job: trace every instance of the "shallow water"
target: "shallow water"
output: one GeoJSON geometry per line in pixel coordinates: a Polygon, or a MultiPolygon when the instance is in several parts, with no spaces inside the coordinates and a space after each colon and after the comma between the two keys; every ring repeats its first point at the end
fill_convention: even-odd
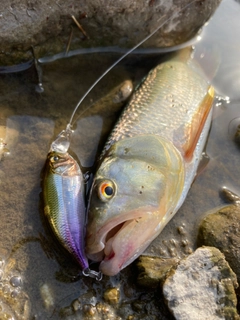
{"type": "MultiPolygon", "coordinates": [[[[106,314],[106,319],[116,319],[117,315],[125,319],[128,315],[135,314],[137,319],[141,318],[141,311],[132,311],[131,305],[140,295],[144,305],[151,298],[151,294],[145,293],[135,286],[131,266],[113,278],[105,277],[104,281],[99,283],[91,279],[79,277],[78,267],[67,253],[61,249],[49,230],[42,213],[40,176],[50,144],[56,135],[65,127],[73,109],[79,99],[99,75],[118,58],[118,54],[94,53],[60,60],[43,65],[43,80],[44,92],[40,94],[36,92],[37,76],[33,68],[21,73],[0,76],[0,135],[10,151],[10,155],[3,155],[0,165],[0,210],[1,214],[0,253],[0,299],[2,306],[0,313],[7,313],[15,319],[82,319],[82,311],[73,311],[81,308],[80,304],[94,304],[102,300],[102,294],[107,287],[117,286],[120,290],[122,301],[121,308],[117,309],[109,307],[109,312],[102,310],[102,314],[106,314]]],[[[164,257],[185,255],[195,248],[197,226],[204,212],[224,203],[219,196],[220,187],[225,185],[240,194],[239,147],[234,143],[231,135],[238,121],[230,122],[235,118],[240,117],[240,44],[238,35],[240,24],[240,4],[232,0],[224,0],[203,33],[203,39],[196,44],[196,57],[208,73],[221,97],[229,96],[230,101],[218,100],[214,112],[214,118],[207,146],[207,152],[211,160],[195,181],[184,204],[175,217],[147,250],[148,255],[154,252],[164,257]]],[[[91,104],[98,101],[93,107],[80,117],[76,117],[75,132],[71,147],[72,151],[79,160],[85,171],[92,169],[104,143],[120,112],[122,104],[113,104],[107,96],[114,87],[126,79],[131,79],[136,84],[161,58],[157,55],[131,55],[113,70],[97,86],[82,105],[77,115],[91,104]]],[[[152,319],[171,319],[169,315],[162,305],[156,306],[151,304],[152,319]]],[[[96,311],[86,306],[83,312],[86,319],[96,311]]]]}

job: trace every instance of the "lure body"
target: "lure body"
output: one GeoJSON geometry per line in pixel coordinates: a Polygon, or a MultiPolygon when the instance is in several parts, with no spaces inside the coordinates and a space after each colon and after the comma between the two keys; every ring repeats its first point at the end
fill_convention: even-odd
{"type": "Polygon", "coordinates": [[[88,257],[96,261],[101,261],[100,270],[107,275],[115,275],[139,256],[160,232],[181,206],[194,179],[211,123],[212,104],[214,96],[214,90],[207,82],[196,66],[177,59],[173,59],[159,65],[149,73],[135,93],[123,113],[111,134],[102,153],[99,166],[92,186],[88,211],[88,219],[86,249],[88,257]]]}
{"type": "Polygon", "coordinates": [[[76,259],[83,270],[88,269],[88,261],[86,256],[84,247],[85,235],[85,205],[84,182],[83,176],[78,164],[68,153],[49,152],[46,163],[46,168],[43,182],[44,212],[54,233],[60,242],[76,259]]]}

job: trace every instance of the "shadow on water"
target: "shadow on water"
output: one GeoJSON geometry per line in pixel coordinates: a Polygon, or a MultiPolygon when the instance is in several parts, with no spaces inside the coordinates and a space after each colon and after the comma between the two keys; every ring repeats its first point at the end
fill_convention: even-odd
{"type": "MultiPolygon", "coordinates": [[[[107,314],[108,319],[125,318],[134,314],[137,319],[144,319],[146,311],[140,311],[147,307],[150,319],[171,319],[160,293],[148,292],[135,286],[136,272],[133,265],[122,271],[118,276],[106,278],[101,282],[79,276],[79,267],[72,258],[55,240],[43,215],[40,178],[50,144],[54,138],[66,125],[73,109],[79,99],[89,87],[119,56],[115,53],[78,56],[43,65],[43,78],[44,92],[40,94],[35,92],[37,77],[34,68],[15,74],[0,75],[0,135],[10,151],[0,162],[0,211],[1,215],[0,252],[0,300],[3,306],[3,312],[17,319],[88,319],[97,314],[96,308],[91,306],[97,304],[101,315],[107,314]],[[115,308],[104,304],[103,295],[105,289],[114,286],[120,289],[121,295],[121,305],[115,308]],[[9,284],[9,278],[21,275],[22,285],[16,288],[9,284]]],[[[195,54],[208,71],[219,94],[224,97],[229,96],[230,100],[217,100],[214,112],[214,118],[207,146],[207,152],[210,157],[210,162],[194,183],[185,202],[179,212],[147,250],[146,254],[157,254],[164,257],[170,257],[173,253],[171,240],[176,239],[178,255],[183,256],[195,248],[196,244],[195,234],[203,213],[224,203],[218,193],[221,186],[226,185],[234,191],[240,194],[239,177],[239,147],[231,133],[238,124],[232,120],[240,117],[240,98],[239,94],[240,70],[239,62],[240,46],[236,41],[238,37],[240,8],[238,2],[224,1],[204,32],[202,41],[196,45],[195,54]],[[187,240],[189,244],[187,248],[180,245],[182,240],[187,240]],[[178,234],[179,227],[183,227],[186,231],[184,235],[178,234]],[[214,63],[214,72],[208,66],[210,61],[214,63]],[[221,22],[227,17],[229,24],[221,22]]],[[[136,85],[145,76],[148,71],[162,59],[159,55],[133,55],[125,60],[107,75],[87,98],[78,111],[74,126],[75,132],[71,146],[72,151],[85,171],[94,171],[95,162],[111,129],[118,118],[123,104],[113,104],[108,92],[128,78],[136,85]],[[94,104],[84,115],[79,116],[90,104],[94,104]]]]}

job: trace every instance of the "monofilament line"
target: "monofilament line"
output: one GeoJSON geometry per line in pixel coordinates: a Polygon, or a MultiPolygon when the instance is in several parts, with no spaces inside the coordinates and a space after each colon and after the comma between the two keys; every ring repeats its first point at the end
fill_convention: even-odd
{"type": "MultiPolygon", "coordinates": [[[[175,17],[182,11],[191,5],[198,0],[194,0],[188,4],[174,13],[173,14],[173,15],[166,20],[161,24],[151,33],[141,41],[135,46],[127,52],[122,56],[103,73],[93,84],[86,92],[83,96],[79,101],[76,106],[73,112],[69,122],[67,126],[68,130],[72,125],[72,122],[75,114],[78,108],[83,101],[86,97],[96,85],[100,82],[103,77],[121,61],[127,56],[130,54],[141,45],[151,37],[162,27],[169,21],[175,17]]],[[[83,110],[82,114],[88,110],[90,108],[88,107],[87,109],[83,110]]],[[[165,14],[162,18],[161,16],[161,21],[165,16],[165,14]]]]}

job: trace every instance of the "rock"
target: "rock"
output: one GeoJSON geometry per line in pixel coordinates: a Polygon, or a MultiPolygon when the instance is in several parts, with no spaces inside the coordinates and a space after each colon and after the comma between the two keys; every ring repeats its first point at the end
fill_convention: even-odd
{"type": "Polygon", "coordinates": [[[206,216],[202,221],[199,228],[198,239],[199,244],[202,245],[213,246],[219,249],[223,253],[225,257],[232,269],[236,274],[239,282],[240,280],[240,232],[239,234],[240,226],[240,208],[237,195],[233,194],[231,191],[227,191],[231,193],[227,195],[229,199],[231,197],[235,204],[230,205],[220,208],[209,211],[212,212],[206,216]]]}
{"type": "MultiPolygon", "coordinates": [[[[132,47],[155,29],[160,24],[191,2],[187,0],[175,0],[171,2],[159,0],[117,1],[111,0],[107,2],[100,0],[65,1],[61,0],[56,1],[44,0],[37,1],[33,0],[2,0],[0,15],[0,37],[1,47],[0,60],[2,66],[16,64],[22,61],[32,59],[31,45],[38,57],[49,54],[65,51],[68,44],[68,39],[72,36],[70,50],[75,48],[84,47],[113,46],[132,47]],[[84,31],[80,31],[71,16],[74,16],[81,25],[84,31]]],[[[202,0],[193,2],[164,25],[155,37],[152,37],[146,46],[172,46],[186,41],[194,37],[199,30],[215,11],[221,0],[202,0]]]]}
{"type": "Polygon", "coordinates": [[[167,273],[172,267],[178,263],[179,259],[173,258],[165,259],[157,257],[144,256],[140,256],[138,260],[137,261],[137,266],[139,274],[137,280],[138,284],[142,286],[150,288],[155,289],[159,286],[159,283],[163,282],[165,279],[167,273]]]}
{"type": "Polygon", "coordinates": [[[55,302],[54,300],[54,296],[52,292],[51,287],[46,283],[45,283],[41,285],[39,289],[42,300],[44,305],[47,310],[49,310],[54,307],[55,302]]]}
{"type": "Polygon", "coordinates": [[[17,263],[15,259],[11,259],[7,260],[0,258],[0,319],[18,319],[20,320],[29,319],[31,310],[30,300],[27,294],[23,289],[23,283],[21,275],[20,275],[17,266],[16,268],[17,263]]]}
{"type": "Polygon", "coordinates": [[[236,308],[237,300],[234,289],[238,287],[236,276],[230,268],[223,255],[218,249],[211,247],[203,247],[197,249],[194,253],[183,259],[175,269],[171,271],[163,286],[163,293],[166,299],[169,308],[177,320],[189,319],[193,320],[212,319],[239,319],[236,308]]]}
{"type": "Polygon", "coordinates": [[[107,289],[104,293],[104,297],[103,295],[105,301],[111,304],[115,304],[119,303],[120,297],[120,292],[118,288],[109,288],[111,289],[107,289]]]}
{"type": "Polygon", "coordinates": [[[237,145],[240,146],[240,125],[238,125],[234,136],[234,140],[237,145]]]}

